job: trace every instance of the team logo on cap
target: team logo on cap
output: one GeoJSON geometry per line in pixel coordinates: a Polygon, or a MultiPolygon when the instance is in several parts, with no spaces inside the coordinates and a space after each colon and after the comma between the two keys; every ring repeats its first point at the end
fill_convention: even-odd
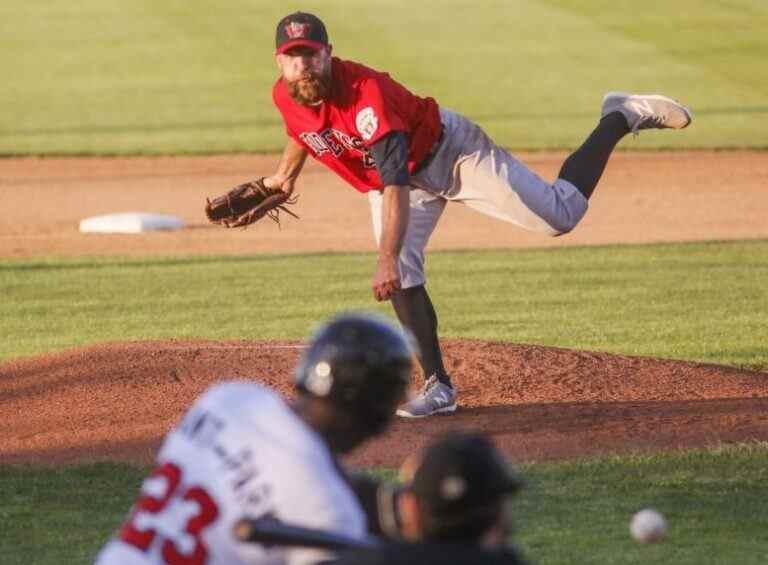
{"type": "Polygon", "coordinates": [[[331,367],[326,361],[320,361],[309,374],[305,383],[306,389],[318,396],[323,397],[329,393],[333,383],[333,379],[331,373],[331,367]]]}
{"type": "Polygon", "coordinates": [[[372,107],[366,107],[358,112],[356,119],[356,127],[362,138],[367,141],[371,139],[375,133],[378,127],[378,119],[372,107]]]}
{"type": "Polygon", "coordinates": [[[462,477],[452,475],[445,478],[440,485],[440,490],[443,497],[444,498],[450,501],[454,501],[460,498],[466,492],[466,483],[462,477]]]}
{"type": "Polygon", "coordinates": [[[307,37],[309,33],[311,27],[309,23],[302,23],[293,21],[286,24],[285,29],[286,33],[290,39],[294,39],[307,37]]]}

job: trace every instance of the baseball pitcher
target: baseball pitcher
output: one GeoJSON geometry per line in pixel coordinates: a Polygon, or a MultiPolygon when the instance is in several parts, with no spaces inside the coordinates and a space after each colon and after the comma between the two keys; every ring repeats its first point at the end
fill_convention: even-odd
{"type": "Polygon", "coordinates": [[[292,199],[297,179],[308,154],[317,159],[369,199],[379,256],[371,284],[376,300],[391,300],[399,321],[417,337],[425,383],[421,392],[397,411],[402,417],[420,417],[456,410],[456,390],[444,366],[437,331],[437,315],[425,287],[424,250],[447,202],[460,202],[484,214],[548,236],[557,236],[570,232],[586,214],[589,200],[618,141],[630,132],[653,128],[683,129],[691,123],[691,112],[676,101],[663,95],[632,95],[615,91],[604,96],[599,123],[580,148],[566,159],[556,180],[547,183],[489,138],[480,127],[458,113],[439,106],[433,98],[416,95],[385,73],[334,56],[324,23],[314,15],[299,12],[286,16],[277,24],[275,60],[281,75],[273,87],[273,101],[283,116],[288,140],[274,175],[257,180],[257,199],[245,202],[227,195],[209,203],[206,209],[210,220],[227,225],[243,225],[277,210],[262,203],[265,196],[282,205],[292,199]]]}

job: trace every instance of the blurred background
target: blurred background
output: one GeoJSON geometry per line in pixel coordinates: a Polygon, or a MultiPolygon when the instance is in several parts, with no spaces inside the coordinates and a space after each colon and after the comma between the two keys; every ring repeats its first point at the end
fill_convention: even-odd
{"type": "Polygon", "coordinates": [[[323,1],[205,0],[6,0],[0,4],[0,67],[5,77],[0,92],[0,155],[158,154],[279,151],[285,138],[269,93],[277,74],[273,58],[275,25],[282,16],[297,10],[311,11],[325,21],[337,55],[389,72],[419,95],[429,95],[476,120],[500,143],[514,149],[570,148],[577,144],[598,118],[602,95],[609,90],[662,91],[691,105],[697,119],[695,136],[642,136],[632,148],[768,148],[768,71],[768,4],[763,0],[647,0],[642,2],[595,0],[454,0],[414,2],[410,0],[323,1]]]}

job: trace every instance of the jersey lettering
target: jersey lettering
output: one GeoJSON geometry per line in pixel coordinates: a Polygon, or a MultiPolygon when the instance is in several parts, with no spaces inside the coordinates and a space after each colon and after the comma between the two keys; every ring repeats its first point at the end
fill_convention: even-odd
{"type": "Polygon", "coordinates": [[[347,136],[350,140],[352,147],[356,150],[362,153],[363,165],[367,168],[372,168],[376,166],[372,153],[369,148],[365,146],[363,142],[360,138],[347,136]]]}
{"type": "Polygon", "coordinates": [[[302,142],[306,144],[318,157],[326,153],[330,150],[321,136],[314,132],[306,132],[299,135],[302,142]]]}
{"type": "Polygon", "coordinates": [[[212,446],[225,426],[222,419],[202,409],[194,409],[187,414],[182,421],[179,427],[179,431],[187,436],[190,440],[195,442],[204,447],[208,447],[212,446]]]}
{"type": "Polygon", "coordinates": [[[217,505],[200,485],[181,490],[182,472],[177,465],[167,462],[155,470],[143,483],[140,495],[128,520],[120,532],[120,539],[144,552],[148,551],[156,537],[162,538],[161,554],[165,563],[169,565],[204,565],[208,556],[208,549],[202,538],[203,530],[218,518],[219,512],[217,505]]]}
{"type": "Polygon", "coordinates": [[[339,158],[343,155],[346,150],[358,155],[366,169],[375,167],[375,161],[369,148],[365,146],[363,140],[358,137],[352,136],[340,130],[329,128],[319,133],[311,132],[304,132],[298,136],[315,154],[318,157],[330,152],[334,157],[339,158]]]}
{"type": "Polygon", "coordinates": [[[335,140],[336,134],[335,130],[331,129],[327,129],[320,133],[322,138],[326,143],[329,148],[333,153],[336,158],[340,157],[344,151],[344,148],[335,140]]]}

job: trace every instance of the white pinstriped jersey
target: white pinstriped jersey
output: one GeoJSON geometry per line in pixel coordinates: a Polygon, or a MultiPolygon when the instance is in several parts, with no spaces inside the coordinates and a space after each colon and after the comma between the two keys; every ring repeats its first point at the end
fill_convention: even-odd
{"type": "Polygon", "coordinates": [[[340,473],[324,441],[299,418],[277,394],[257,384],[248,382],[227,382],[215,386],[198,399],[176,428],[169,433],[157,457],[158,466],[144,481],[138,498],[125,522],[97,557],[97,565],[151,565],[167,564],[212,565],[263,564],[274,565],[312,563],[326,555],[308,550],[287,550],[237,542],[232,533],[233,524],[243,516],[256,517],[269,515],[288,523],[361,537],[365,535],[366,523],[362,509],[340,473]]]}

